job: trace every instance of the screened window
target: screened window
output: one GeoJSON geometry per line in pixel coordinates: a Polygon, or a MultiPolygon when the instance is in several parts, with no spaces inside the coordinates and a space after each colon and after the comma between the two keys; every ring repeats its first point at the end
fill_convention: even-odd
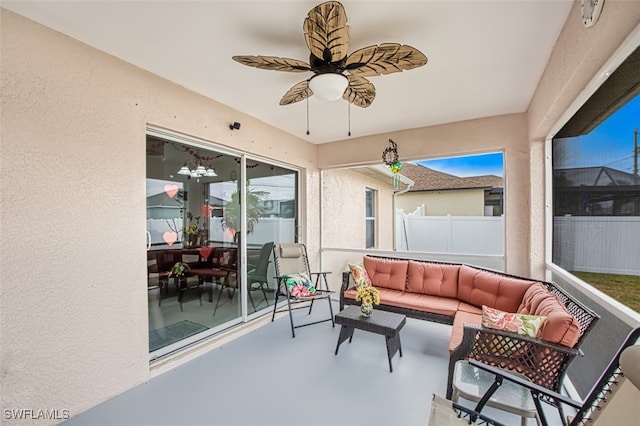
{"type": "Polygon", "coordinates": [[[375,248],[376,244],[376,195],[377,191],[368,187],[366,190],[365,214],[366,236],[366,248],[375,248]]]}
{"type": "Polygon", "coordinates": [[[637,84],[635,92],[616,103],[593,101],[598,99],[598,90],[576,115],[582,122],[572,119],[552,141],[553,186],[553,233],[552,262],[632,308],[640,312],[640,296],[634,301],[634,294],[638,295],[640,286],[640,263],[637,258],[640,251],[640,177],[638,169],[638,133],[640,126],[640,95],[637,84]]]}

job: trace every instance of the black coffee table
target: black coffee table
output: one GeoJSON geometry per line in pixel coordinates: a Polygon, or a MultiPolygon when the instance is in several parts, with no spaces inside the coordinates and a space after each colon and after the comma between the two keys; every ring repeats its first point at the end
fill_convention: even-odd
{"type": "Polygon", "coordinates": [[[360,306],[351,305],[346,308],[335,316],[335,323],[341,325],[340,333],[335,352],[336,356],[341,343],[348,339],[350,344],[352,341],[354,330],[358,329],[385,336],[390,372],[392,372],[392,358],[397,351],[402,358],[402,352],[399,332],[406,323],[406,317],[405,315],[374,309],[370,317],[364,317],[360,311],[360,306]]]}

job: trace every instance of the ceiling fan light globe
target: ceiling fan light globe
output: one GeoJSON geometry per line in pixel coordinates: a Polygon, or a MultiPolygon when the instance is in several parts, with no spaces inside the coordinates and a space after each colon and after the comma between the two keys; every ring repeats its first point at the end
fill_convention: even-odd
{"type": "Polygon", "coordinates": [[[344,75],[336,73],[327,73],[316,75],[311,78],[308,84],[314,95],[323,100],[328,101],[334,101],[341,98],[348,85],[348,79],[344,75]]]}

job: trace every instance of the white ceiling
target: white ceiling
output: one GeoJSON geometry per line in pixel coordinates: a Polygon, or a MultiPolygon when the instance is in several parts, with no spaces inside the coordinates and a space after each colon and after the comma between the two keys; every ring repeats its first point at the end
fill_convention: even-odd
{"type": "MultiPolygon", "coordinates": [[[[279,99],[295,83],[311,77],[312,73],[288,73],[251,68],[232,61],[232,55],[265,55],[286,57],[308,61],[310,56],[303,37],[302,23],[307,14],[321,0],[205,1],[77,1],[4,1],[2,6],[208,97],[314,143],[347,139],[349,110],[347,101],[324,102],[312,97],[309,101],[310,135],[306,135],[306,101],[279,107],[279,99]]],[[[572,4],[571,0],[462,0],[383,1],[343,0],[351,31],[349,53],[359,48],[386,42],[408,44],[422,51],[429,58],[427,65],[413,70],[369,78],[376,88],[376,99],[367,109],[351,106],[351,135],[355,137],[489,116],[525,112],[572,4]]]]}

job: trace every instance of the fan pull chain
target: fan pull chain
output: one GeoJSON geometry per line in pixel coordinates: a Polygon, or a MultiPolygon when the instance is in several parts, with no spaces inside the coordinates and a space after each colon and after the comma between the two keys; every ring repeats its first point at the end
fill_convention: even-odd
{"type": "Polygon", "coordinates": [[[306,100],[306,119],[307,127],[306,134],[308,135],[310,134],[309,127],[309,97],[307,97],[306,100]]]}
{"type": "Polygon", "coordinates": [[[348,107],[348,136],[351,136],[350,121],[351,118],[350,113],[350,107],[351,103],[349,102],[347,103],[348,107]]]}

